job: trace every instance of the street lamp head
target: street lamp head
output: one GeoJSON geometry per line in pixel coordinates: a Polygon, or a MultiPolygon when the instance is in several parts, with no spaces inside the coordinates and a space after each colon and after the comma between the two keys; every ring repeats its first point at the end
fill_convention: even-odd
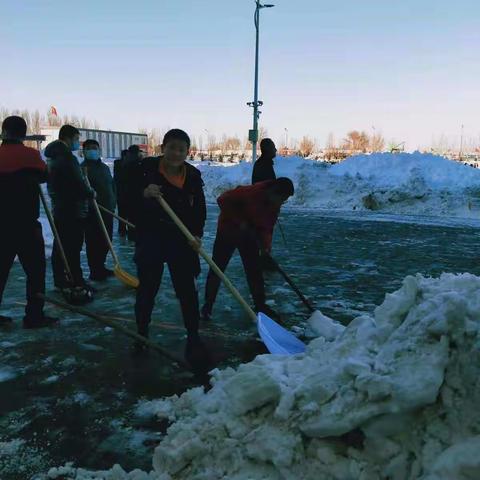
{"type": "Polygon", "coordinates": [[[263,5],[262,6],[262,7],[267,8],[271,8],[275,6],[274,4],[265,4],[263,5]]]}

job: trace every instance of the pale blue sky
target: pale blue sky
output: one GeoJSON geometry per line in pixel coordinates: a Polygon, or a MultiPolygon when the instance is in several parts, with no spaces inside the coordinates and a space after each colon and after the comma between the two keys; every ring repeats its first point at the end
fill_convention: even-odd
{"type": "MultiPolygon", "coordinates": [[[[253,98],[253,65],[254,53],[253,0],[84,0],[77,2],[50,0],[0,0],[0,43],[1,47],[0,106],[46,110],[55,104],[60,114],[75,114],[98,120],[103,128],[118,130],[174,126],[184,128],[193,135],[205,134],[204,130],[245,136],[251,125],[251,111],[245,104],[253,98]]],[[[261,122],[275,141],[281,139],[287,126],[291,139],[306,134],[316,137],[322,145],[330,131],[340,138],[349,130],[356,128],[372,132],[372,125],[389,139],[405,140],[410,148],[430,144],[434,135],[446,134],[453,140],[459,136],[461,123],[465,124],[465,135],[478,137],[480,133],[480,0],[271,0],[277,7],[261,11],[261,42],[260,99],[265,102],[261,122]]]]}

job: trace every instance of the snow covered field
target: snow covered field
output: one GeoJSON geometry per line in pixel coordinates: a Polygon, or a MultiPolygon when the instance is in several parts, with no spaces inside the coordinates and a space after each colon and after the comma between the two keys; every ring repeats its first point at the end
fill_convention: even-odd
{"type": "MultiPolygon", "coordinates": [[[[288,207],[296,207],[343,211],[373,211],[398,214],[459,217],[466,218],[480,218],[480,170],[437,156],[418,153],[410,154],[406,153],[394,154],[383,153],[352,157],[339,164],[333,166],[323,163],[296,157],[278,157],[275,161],[276,176],[287,176],[293,180],[296,188],[296,194],[288,203],[288,207]]],[[[194,163],[202,172],[208,201],[214,202],[220,193],[239,184],[249,184],[252,167],[250,163],[244,163],[232,165],[198,163],[194,163]]]]}

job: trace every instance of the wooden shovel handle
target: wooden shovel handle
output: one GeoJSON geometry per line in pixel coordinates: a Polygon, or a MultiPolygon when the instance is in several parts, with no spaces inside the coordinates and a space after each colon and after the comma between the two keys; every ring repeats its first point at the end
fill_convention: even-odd
{"type": "Polygon", "coordinates": [[[41,201],[51,228],[55,239],[57,243],[64,266],[66,273],[68,282],[73,286],[73,278],[67,258],[57,229],[54,220],[47,203],[43,192],[39,184],[38,188],[41,201]]]}
{"type": "MultiPolygon", "coordinates": [[[[199,246],[198,252],[224,284],[234,297],[241,305],[252,320],[257,324],[257,317],[255,313],[243,298],[225,274],[221,270],[203,248],[199,246]]],[[[157,198],[162,207],[185,236],[191,244],[197,243],[197,240],[178,217],[161,195],[157,198]]]]}
{"type": "MultiPolygon", "coordinates": [[[[116,266],[120,265],[119,264],[119,260],[115,252],[107,230],[97,202],[95,198],[93,198],[92,203],[96,212],[97,218],[103,232],[116,266]]],[[[89,181],[88,176],[88,172],[86,168],[84,170],[85,180],[88,187],[92,188],[89,181]]]]}

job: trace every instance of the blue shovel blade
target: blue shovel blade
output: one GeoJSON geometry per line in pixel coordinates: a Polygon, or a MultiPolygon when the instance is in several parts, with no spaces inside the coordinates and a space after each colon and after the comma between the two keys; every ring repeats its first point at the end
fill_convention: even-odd
{"type": "Polygon", "coordinates": [[[303,353],[306,348],[305,344],[290,332],[281,326],[266,315],[259,311],[257,318],[258,318],[258,329],[260,336],[270,353],[274,354],[289,355],[303,353]]]}

